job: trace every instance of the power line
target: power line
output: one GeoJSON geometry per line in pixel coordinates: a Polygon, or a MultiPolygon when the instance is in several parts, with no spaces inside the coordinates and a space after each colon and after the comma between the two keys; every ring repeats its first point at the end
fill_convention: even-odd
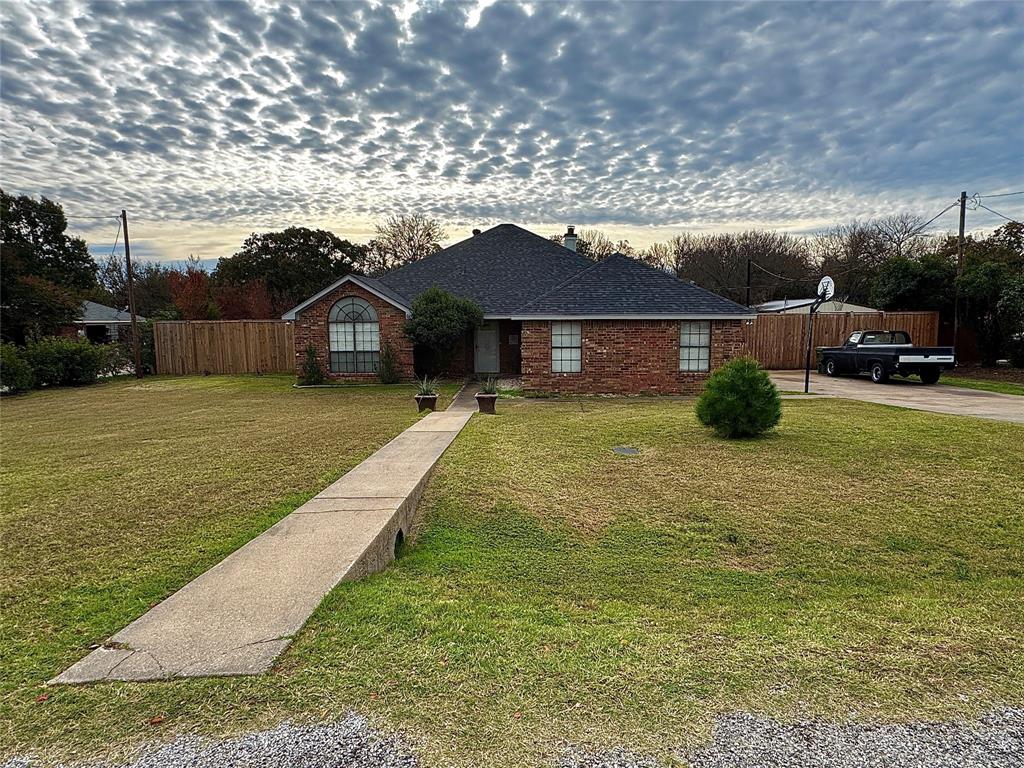
{"type": "Polygon", "coordinates": [[[977,206],[986,210],[993,214],[1013,223],[1022,223],[1018,221],[996,211],[984,205],[980,202],[977,202],[977,206]]]}
{"type": "Polygon", "coordinates": [[[959,198],[929,220],[917,228],[916,229],[913,234],[919,234],[932,223],[944,214],[954,207],[960,204],[959,198]]]}
{"type": "Polygon", "coordinates": [[[37,211],[31,215],[37,216],[62,217],[66,219],[92,219],[99,220],[103,219],[120,218],[113,215],[89,215],[69,214],[64,212],[56,213],[37,211]]]}
{"type": "Polygon", "coordinates": [[[119,216],[118,219],[118,228],[115,236],[115,240],[112,248],[110,253],[110,257],[113,257],[117,247],[121,232],[122,226],[122,222],[119,216]]]}
{"type": "Polygon", "coordinates": [[[1020,191],[1001,193],[982,195],[975,195],[980,199],[998,197],[1015,196],[1024,194],[1024,190],[1020,191]]]}

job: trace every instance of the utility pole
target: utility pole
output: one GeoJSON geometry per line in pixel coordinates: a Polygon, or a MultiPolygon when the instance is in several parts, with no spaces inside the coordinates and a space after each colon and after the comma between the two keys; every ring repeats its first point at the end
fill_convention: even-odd
{"type": "Polygon", "coordinates": [[[746,264],[746,305],[751,307],[751,259],[747,257],[746,264]]]}
{"type": "Polygon", "coordinates": [[[959,321],[960,282],[963,272],[965,241],[965,220],[966,214],[967,192],[962,190],[960,197],[959,230],[957,256],[957,277],[955,287],[954,320],[953,343],[955,351],[958,343],[959,321]]]}
{"type": "Polygon", "coordinates": [[[126,210],[122,209],[121,216],[124,241],[129,307],[131,322],[133,352],[136,378],[141,379],[143,375],[141,364],[139,339],[134,292],[133,271],[131,260],[128,221],[126,210]]]}

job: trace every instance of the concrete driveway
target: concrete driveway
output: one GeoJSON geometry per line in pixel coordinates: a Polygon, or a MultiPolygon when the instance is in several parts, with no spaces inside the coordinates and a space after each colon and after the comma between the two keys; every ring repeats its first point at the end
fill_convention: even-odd
{"type": "MultiPolygon", "coordinates": [[[[941,385],[927,386],[915,381],[893,379],[885,384],[873,384],[868,377],[829,377],[811,372],[810,394],[852,399],[933,412],[976,417],[1024,424],[1024,397],[941,385]]],[[[803,392],[804,371],[771,371],[770,376],[781,391],[803,392]]]]}

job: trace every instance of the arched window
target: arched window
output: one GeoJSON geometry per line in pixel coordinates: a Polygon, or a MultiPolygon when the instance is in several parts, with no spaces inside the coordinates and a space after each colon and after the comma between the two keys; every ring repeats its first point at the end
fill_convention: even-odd
{"type": "Polygon", "coordinates": [[[379,326],[377,313],[371,305],[361,298],[352,296],[343,298],[334,304],[329,315],[329,328],[330,371],[334,373],[370,373],[377,372],[379,368],[379,326]]]}

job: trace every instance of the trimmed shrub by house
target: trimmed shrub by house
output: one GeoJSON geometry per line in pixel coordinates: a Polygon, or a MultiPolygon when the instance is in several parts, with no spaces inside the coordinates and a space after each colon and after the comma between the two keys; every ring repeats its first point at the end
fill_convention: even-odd
{"type": "Polygon", "coordinates": [[[22,356],[21,351],[12,343],[3,343],[0,347],[0,387],[4,388],[9,393],[16,393],[30,390],[34,385],[34,377],[31,367],[22,356]]]}
{"type": "Polygon", "coordinates": [[[325,380],[324,374],[318,360],[317,348],[311,344],[306,347],[304,360],[302,366],[300,380],[300,384],[313,386],[323,384],[325,380]]]}
{"type": "Polygon", "coordinates": [[[381,384],[395,384],[400,382],[401,378],[398,368],[397,356],[394,351],[391,345],[385,342],[380,351],[378,376],[381,384]]]}
{"type": "Polygon", "coordinates": [[[732,361],[720,368],[708,379],[705,389],[696,404],[696,415],[703,424],[714,428],[719,435],[728,438],[741,438],[757,436],[775,427],[781,419],[781,399],[778,391],[767,374],[753,358],[743,357],[732,361]]]}

